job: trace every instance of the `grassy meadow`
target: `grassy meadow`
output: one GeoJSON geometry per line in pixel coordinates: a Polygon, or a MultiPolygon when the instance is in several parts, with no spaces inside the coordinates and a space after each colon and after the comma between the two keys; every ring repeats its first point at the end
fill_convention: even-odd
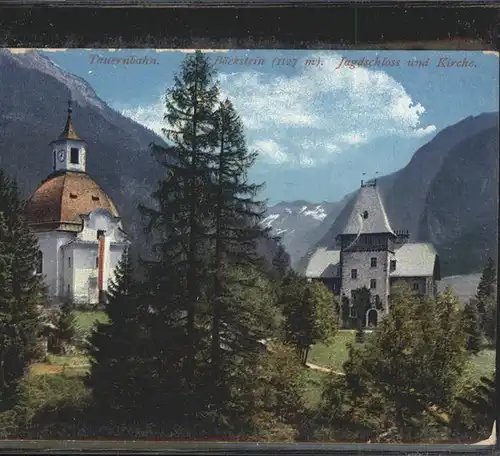
{"type": "MultiPolygon", "coordinates": [[[[309,355],[308,362],[317,366],[330,369],[335,372],[342,372],[344,363],[348,357],[348,344],[355,343],[355,331],[349,330],[341,330],[336,335],[332,342],[328,344],[318,344],[313,346],[309,355]]],[[[87,372],[89,367],[88,357],[81,355],[63,356],[49,355],[44,362],[34,364],[31,369],[31,377],[37,377],[58,374],[57,377],[65,377],[69,383],[73,384],[87,372]]],[[[488,349],[483,351],[477,356],[470,357],[469,374],[472,378],[478,379],[482,376],[491,374],[495,365],[495,350],[488,349]]],[[[328,374],[315,369],[309,368],[306,375],[307,385],[305,393],[307,403],[311,405],[317,404],[321,398],[321,385],[323,380],[328,374]]],[[[83,334],[88,335],[95,322],[102,322],[106,320],[106,315],[102,312],[77,312],[77,328],[83,334]]],[[[38,378],[33,380],[41,387],[50,387],[47,383],[38,378]]],[[[64,380],[60,379],[57,384],[64,380]]]]}

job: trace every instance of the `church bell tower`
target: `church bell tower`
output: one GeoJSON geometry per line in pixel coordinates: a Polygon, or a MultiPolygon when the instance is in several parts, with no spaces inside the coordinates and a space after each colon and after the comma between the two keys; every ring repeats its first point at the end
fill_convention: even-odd
{"type": "Polygon", "coordinates": [[[57,140],[51,142],[50,147],[52,148],[53,160],[53,171],[63,171],[86,172],[86,153],[87,143],[79,137],[74,128],[72,120],[72,102],[70,98],[68,101],[67,120],[64,129],[57,140]]]}

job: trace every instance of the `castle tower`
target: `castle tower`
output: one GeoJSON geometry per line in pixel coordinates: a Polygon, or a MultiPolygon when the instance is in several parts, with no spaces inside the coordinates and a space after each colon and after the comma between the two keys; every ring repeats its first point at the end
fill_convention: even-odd
{"type": "Polygon", "coordinates": [[[341,296],[349,299],[352,306],[355,290],[365,287],[370,290],[371,300],[371,306],[374,310],[369,309],[362,318],[375,327],[378,321],[388,310],[388,299],[390,287],[389,278],[391,267],[395,265],[394,248],[394,242],[397,237],[391,227],[383,204],[377,189],[376,179],[362,184],[345,227],[339,236],[341,248],[340,253],[341,277],[341,296]]]}

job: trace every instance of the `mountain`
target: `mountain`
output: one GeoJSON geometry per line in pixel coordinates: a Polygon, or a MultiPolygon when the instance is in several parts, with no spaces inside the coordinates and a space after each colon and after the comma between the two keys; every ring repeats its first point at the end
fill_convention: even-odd
{"type": "MultiPolygon", "coordinates": [[[[498,113],[485,113],[475,117],[469,117],[440,131],[433,139],[416,151],[407,166],[395,173],[378,179],[377,185],[393,229],[409,229],[412,240],[429,241],[434,243],[441,258],[443,276],[477,272],[483,268],[487,257],[496,251],[498,166],[498,113]]],[[[323,223],[328,225],[324,235],[310,247],[308,253],[295,265],[298,270],[304,270],[310,255],[319,246],[334,247],[336,235],[342,230],[352,207],[357,191],[350,195],[346,204],[335,219],[327,218],[323,223]]]]}
{"type": "Polygon", "coordinates": [[[306,253],[309,246],[315,242],[318,238],[317,231],[318,227],[323,226],[322,222],[326,219],[331,217],[335,218],[343,207],[344,202],[324,202],[319,204],[315,204],[304,201],[296,201],[292,202],[281,202],[267,209],[266,216],[262,223],[265,228],[271,227],[273,235],[279,236],[285,249],[290,256],[292,265],[297,261],[306,253]]]}

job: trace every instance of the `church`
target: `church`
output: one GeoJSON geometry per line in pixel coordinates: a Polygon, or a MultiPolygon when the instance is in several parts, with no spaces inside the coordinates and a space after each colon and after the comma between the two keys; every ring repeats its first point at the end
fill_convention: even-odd
{"type": "Polygon", "coordinates": [[[434,295],[440,278],[440,267],[438,254],[431,243],[409,242],[409,231],[394,231],[391,226],[377,188],[376,179],[362,184],[344,228],[337,237],[335,248],[320,247],[310,257],[305,273],[309,279],[322,281],[343,302],[348,302],[347,308],[341,309],[341,314],[348,310],[349,316],[341,315],[342,322],[346,322],[347,318],[360,318],[365,327],[375,327],[380,319],[390,311],[390,292],[397,283],[405,282],[414,292],[424,295],[434,295]],[[368,288],[370,295],[370,303],[363,315],[357,315],[357,310],[353,305],[353,299],[360,288],[368,288]]]}
{"type": "Polygon", "coordinates": [[[51,300],[57,303],[67,299],[77,304],[97,304],[105,302],[109,279],[113,278],[114,271],[123,254],[130,244],[115,206],[111,200],[100,187],[86,172],[87,143],[78,136],[73,125],[71,101],[69,101],[66,125],[59,137],[50,144],[52,159],[53,171],[38,187],[26,204],[26,217],[38,240],[39,249],[36,273],[43,277],[51,300]]]}

